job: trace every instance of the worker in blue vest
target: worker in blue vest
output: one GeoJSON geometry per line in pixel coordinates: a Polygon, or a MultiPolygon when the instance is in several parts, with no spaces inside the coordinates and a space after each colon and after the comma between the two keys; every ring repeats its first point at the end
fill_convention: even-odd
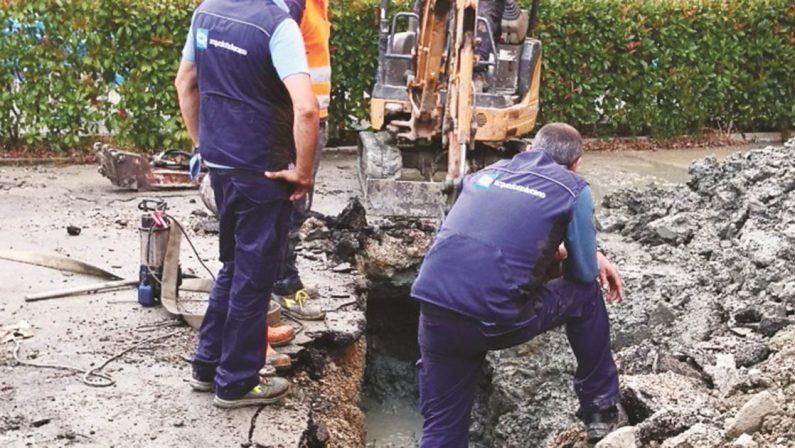
{"type": "Polygon", "coordinates": [[[285,250],[293,201],[303,197],[313,183],[313,161],[318,129],[318,103],[312,89],[301,33],[283,5],[270,0],[206,0],[195,10],[175,82],[182,115],[191,138],[209,169],[220,221],[220,259],[223,263],[210,294],[209,305],[200,329],[190,385],[197,391],[215,391],[214,405],[226,408],[266,404],[281,400],[289,391],[289,382],[282,378],[259,379],[258,371],[264,366],[267,328],[266,316],[273,284],[279,274],[285,250]]]}
{"type": "Polygon", "coordinates": [[[444,221],[434,242],[427,253],[410,293],[421,303],[418,340],[421,354],[419,377],[421,411],[424,418],[421,448],[451,448],[467,446],[470,415],[478,372],[487,352],[523,343],[548,330],[563,325],[578,363],[574,383],[591,442],[601,439],[614,427],[619,415],[619,391],[617,371],[612,357],[608,318],[600,285],[608,289],[607,301],[621,300],[623,289],[617,269],[597,250],[591,194],[587,183],[576,172],[582,158],[582,140],[577,130],[567,124],[553,123],[542,127],[533,140],[532,148],[465,177],[460,195],[444,221]],[[548,280],[548,269],[564,257],[562,278],[548,280]]]}

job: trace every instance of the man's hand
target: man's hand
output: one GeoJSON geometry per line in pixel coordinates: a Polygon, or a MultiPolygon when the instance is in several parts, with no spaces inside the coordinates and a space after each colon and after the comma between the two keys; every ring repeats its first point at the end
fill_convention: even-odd
{"type": "Polygon", "coordinates": [[[264,174],[268,179],[279,180],[284,180],[290,183],[295,187],[294,191],[289,198],[292,202],[302,198],[311,188],[313,183],[313,179],[311,173],[308,176],[299,174],[295,169],[289,169],[276,172],[265,172],[264,174]]]}
{"type": "Polygon", "coordinates": [[[602,287],[608,289],[607,298],[607,302],[609,303],[622,300],[624,296],[623,287],[617,268],[611,263],[607,259],[601,252],[597,252],[597,259],[599,270],[598,279],[602,287]]]}

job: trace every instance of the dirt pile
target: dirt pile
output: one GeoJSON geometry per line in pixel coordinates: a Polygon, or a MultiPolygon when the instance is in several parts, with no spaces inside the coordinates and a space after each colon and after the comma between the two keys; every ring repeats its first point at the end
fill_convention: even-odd
{"type": "Polygon", "coordinates": [[[688,186],[625,190],[605,197],[605,226],[636,244],[623,251],[631,300],[614,312],[618,347],[623,348],[618,354],[625,400],[635,401],[635,413],[649,415],[635,427],[639,443],[649,446],[659,443],[667,447],[691,446],[691,440],[699,440],[698,446],[719,446],[725,442],[764,446],[785,446],[795,439],[795,350],[795,264],[795,139],[784,145],[733,155],[721,164],[711,157],[691,165],[688,186]],[[683,388],[692,390],[680,400],[670,400],[683,388]]]}
{"type": "MultiPolygon", "coordinates": [[[[795,139],[786,144],[734,155],[722,163],[710,157],[691,165],[689,184],[677,186],[653,185],[644,189],[627,189],[605,196],[600,221],[605,231],[602,244],[611,259],[619,265],[626,283],[627,301],[610,308],[616,358],[621,372],[622,400],[629,413],[637,446],[690,447],[744,446],[783,447],[795,439],[795,256],[795,139]]],[[[575,423],[553,440],[550,436],[574,421],[576,402],[570,382],[574,364],[563,335],[555,332],[525,346],[488,356],[489,380],[475,410],[473,434],[482,446],[538,446],[546,442],[555,447],[581,446],[582,430],[575,423]]]]}
{"type": "Polygon", "coordinates": [[[368,283],[366,288],[370,296],[397,298],[404,298],[408,296],[409,290],[423,257],[431,242],[435,229],[433,223],[427,220],[410,218],[396,218],[368,221],[364,207],[357,198],[352,198],[339,216],[329,217],[314,212],[301,229],[301,243],[297,250],[302,257],[313,259],[319,257],[325,258],[336,272],[359,272],[368,283]]]}

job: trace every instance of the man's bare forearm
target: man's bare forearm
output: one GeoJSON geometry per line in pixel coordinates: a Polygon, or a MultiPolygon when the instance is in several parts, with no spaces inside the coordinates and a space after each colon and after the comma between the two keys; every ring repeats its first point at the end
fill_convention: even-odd
{"type": "Polygon", "coordinates": [[[199,146],[198,123],[198,119],[200,99],[194,64],[186,61],[182,61],[179,68],[175,81],[175,85],[177,90],[180,111],[187,130],[194,146],[199,146]]]}
{"type": "Polygon", "coordinates": [[[294,110],[294,136],[296,148],[296,170],[300,177],[305,178],[312,178],[314,169],[314,158],[318,156],[315,153],[317,143],[319,127],[319,117],[317,109],[310,108],[305,110],[294,110]]]}
{"type": "Polygon", "coordinates": [[[179,101],[180,109],[186,128],[194,146],[198,146],[199,142],[198,133],[198,123],[199,101],[198,89],[192,89],[184,96],[181,95],[179,101]]]}
{"type": "Polygon", "coordinates": [[[295,171],[299,178],[311,185],[314,172],[314,160],[319,128],[319,108],[317,99],[313,92],[309,76],[304,73],[298,73],[284,78],[284,83],[290,95],[293,106],[294,122],[293,129],[296,148],[296,164],[295,171]]]}

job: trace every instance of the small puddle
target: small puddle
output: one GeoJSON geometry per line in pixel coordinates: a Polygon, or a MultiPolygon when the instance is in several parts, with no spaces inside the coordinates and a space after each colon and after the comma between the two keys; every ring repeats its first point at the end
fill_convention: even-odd
{"type": "Polygon", "coordinates": [[[366,396],[362,401],[361,406],[365,413],[367,430],[366,441],[366,448],[398,448],[418,446],[421,435],[422,424],[423,420],[415,404],[408,401],[399,401],[389,404],[375,400],[366,396]]]}

